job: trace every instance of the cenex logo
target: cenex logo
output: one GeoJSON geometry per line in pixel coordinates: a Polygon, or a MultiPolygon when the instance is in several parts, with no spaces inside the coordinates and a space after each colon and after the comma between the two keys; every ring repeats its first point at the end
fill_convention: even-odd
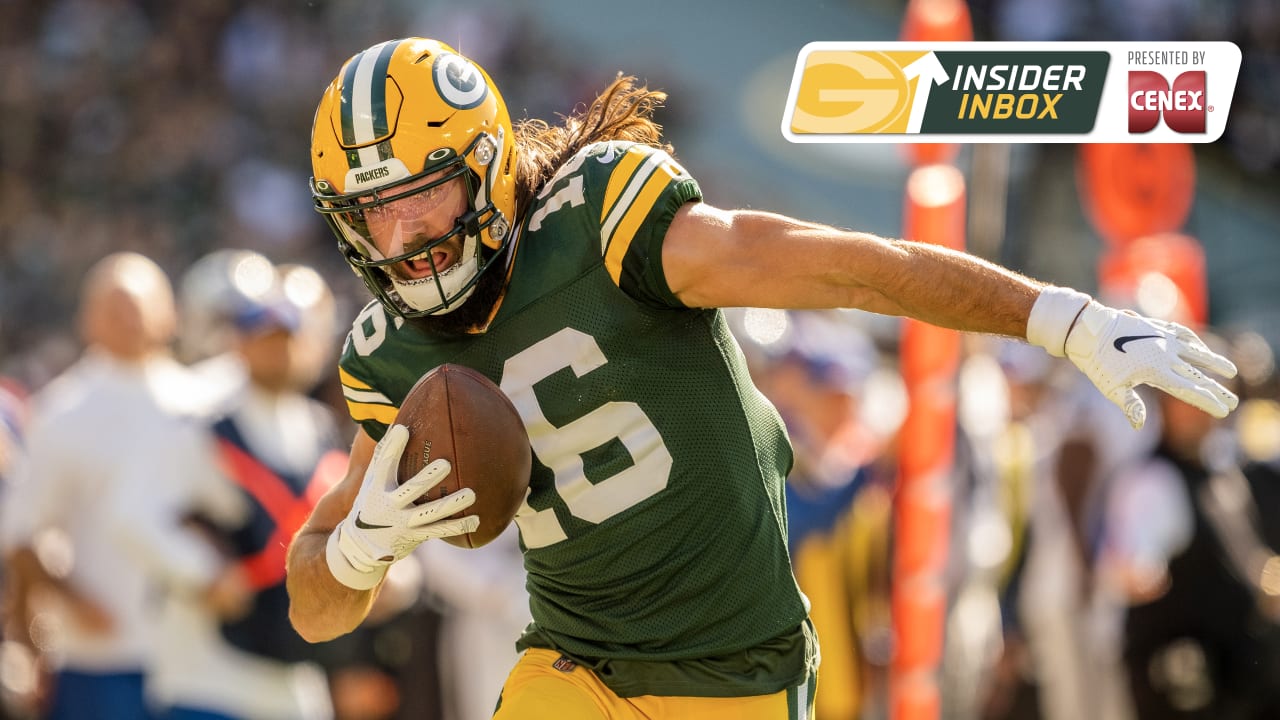
{"type": "Polygon", "coordinates": [[[1206,102],[1206,72],[1201,70],[1183,72],[1174,79],[1171,87],[1164,75],[1151,71],[1129,71],[1128,128],[1129,133],[1145,133],[1154,129],[1163,115],[1166,124],[1171,130],[1181,133],[1204,133],[1206,129],[1206,112],[1213,109],[1206,102]]]}

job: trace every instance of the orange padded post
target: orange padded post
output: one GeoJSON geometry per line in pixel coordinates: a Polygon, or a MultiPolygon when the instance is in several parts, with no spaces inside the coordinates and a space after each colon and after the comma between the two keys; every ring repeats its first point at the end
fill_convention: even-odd
{"type": "MultiPolygon", "coordinates": [[[[899,468],[895,507],[895,549],[891,603],[895,650],[890,670],[890,709],[893,720],[935,720],[941,715],[937,674],[942,655],[946,602],[944,578],[951,514],[951,473],[954,454],[956,411],[956,375],[962,349],[959,333],[910,319],[904,321],[901,346],[901,368],[908,395],[908,412],[899,434],[899,468]]],[[[964,245],[966,184],[959,170],[949,165],[929,165],[913,170],[906,187],[905,238],[962,249],[964,245]]]]}
{"type": "MultiPolygon", "coordinates": [[[[971,18],[966,0],[909,0],[905,12],[900,37],[902,41],[921,42],[950,42],[973,41],[973,34],[971,18]]],[[[950,143],[912,143],[901,146],[912,166],[953,162],[959,151],[959,145],[950,143]]]]}

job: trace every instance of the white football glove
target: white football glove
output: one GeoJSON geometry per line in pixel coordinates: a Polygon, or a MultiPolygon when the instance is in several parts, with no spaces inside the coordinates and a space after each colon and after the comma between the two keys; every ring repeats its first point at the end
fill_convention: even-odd
{"type": "Polygon", "coordinates": [[[328,538],[326,558],[331,572],[338,581],[351,588],[361,590],[373,588],[380,582],[391,564],[403,558],[426,540],[463,534],[477,530],[479,517],[473,514],[456,520],[449,517],[475,503],[475,493],[469,488],[464,488],[439,499],[419,506],[412,503],[445,479],[451,469],[450,463],[442,458],[431,462],[402,485],[397,483],[397,467],[408,440],[408,429],[402,425],[392,425],[375,448],[358,494],[348,515],[335,529],[328,538]]]}
{"type": "Polygon", "coordinates": [[[1098,388],[1107,398],[1121,408],[1134,428],[1141,428],[1146,418],[1146,407],[1134,388],[1139,385],[1150,385],[1217,418],[1223,418],[1238,405],[1238,397],[1201,371],[1205,370],[1229,378],[1238,372],[1231,361],[1211,351],[1193,331],[1179,324],[1150,318],[1104,306],[1081,293],[1064,288],[1044,288],[1033,309],[1028,325],[1027,340],[1046,348],[1052,355],[1068,357],[1098,388]]]}

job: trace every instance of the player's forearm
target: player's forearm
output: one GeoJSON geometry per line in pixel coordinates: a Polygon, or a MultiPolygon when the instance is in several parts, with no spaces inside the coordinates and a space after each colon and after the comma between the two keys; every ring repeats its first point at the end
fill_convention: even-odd
{"type": "Polygon", "coordinates": [[[329,531],[312,529],[305,529],[295,537],[288,552],[286,585],[290,599],[290,620],[299,634],[309,642],[322,642],[350,632],[358,626],[368,614],[377,590],[355,590],[340,583],[334,578],[326,562],[326,547],[329,531]]]}
{"type": "MultiPolygon", "coordinates": [[[[330,537],[351,509],[376,443],[362,431],[358,431],[353,442],[346,476],[320,499],[303,528],[295,535],[288,552],[286,585],[290,600],[290,620],[302,638],[312,642],[328,640],[351,631],[362,622],[369,612],[376,594],[376,589],[358,590],[352,585],[339,582],[330,566],[328,548],[330,537]]],[[[373,587],[380,578],[375,578],[366,587],[373,587]]]]}
{"type": "Polygon", "coordinates": [[[1022,338],[1026,336],[1027,321],[1042,284],[970,255],[937,246],[905,241],[890,241],[889,245],[898,256],[894,262],[876,270],[865,281],[874,296],[863,303],[863,308],[877,312],[913,317],[938,326],[966,331],[1022,338]]]}
{"type": "Polygon", "coordinates": [[[932,245],[882,238],[866,233],[852,232],[772,214],[746,210],[727,211],[693,203],[678,212],[664,243],[663,264],[668,284],[677,297],[692,307],[769,307],[795,309],[854,308],[880,313],[913,317],[940,326],[972,332],[1025,337],[1028,316],[1042,285],[973,256],[932,245]]]}

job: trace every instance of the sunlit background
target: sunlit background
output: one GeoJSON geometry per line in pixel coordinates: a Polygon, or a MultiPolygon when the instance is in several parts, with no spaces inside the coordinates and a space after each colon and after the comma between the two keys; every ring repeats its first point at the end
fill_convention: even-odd
{"type": "MultiPolygon", "coordinates": [[[[86,269],[109,252],[134,249],[156,260],[180,286],[179,355],[203,358],[226,347],[204,301],[231,285],[249,297],[271,282],[269,264],[292,266],[283,287],[297,305],[334,313],[339,329],[314,357],[318,396],[334,400],[336,344],[368,294],[343,261],[308,195],[310,126],[319,96],[346,58],[385,39],[423,34],[447,42],[488,69],[515,117],[557,118],[591,99],[620,72],[671,94],[658,116],[681,161],[714,205],[763,209],[893,237],[904,235],[904,192],[912,167],[903,148],[888,144],[792,145],[778,129],[798,51],[812,40],[897,40],[907,0],[648,0],[297,2],[290,0],[0,0],[0,386],[38,390],[75,360],[81,349],[74,320],[78,289],[86,269]],[[198,260],[234,248],[236,261],[203,274],[198,260]]],[[[1210,328],[1235,339],[1236,361],[1261,382],[1275,370],[1272,350],[1280,345],[1280,7],[1272,0],[969,0],[974,40],[1231,40],[1245,57],[1225,136],[1215,144],[1189,146],[1195,191],[1178,233],[1118,254],[1090,208],[1124,193],[1089,183],[1088,148],[1071,144],[963,146],[954,161],[966,185],[966,248],[1037,278],[1105,295],[1121,277],[1119,304],[1169,318],[1198,303],[1210,328]]],[[[780,311],[746,310],[729,314],[766,392],[781,410],[802,457],[806,449],[802,414],[834,409],[850,470],[890,476],[890,483],[864,482],[844,497],[869,568],[859,595],[857,651],[823,640],[827,699],[819,718],[886,717],[885,675],[895,649],[886,623],[889,527],[895,434],[911,411],[898,365],[902,326],[897,320],[838,313],[800,318],[780,311]],[[804,373],[821,390],[809,406],[797,401],[804,373]],[[856,656],[859,681],[831,690],[856,656]]],[[[999,499],[958,480],[955,525],[948,564],[947,660],[941,682],[950,717],[1039,717],[985,707],[1012,654],[992,652],[989,642],[1015,641],[999,624],[1011,617],[995,596],[1041,507],[1020,496],[1027,516],[1002,517],[999,499]]],[[[997,478],[1024,452],[1026,409],[1048,395],[1061,404],[1039,410],[1063,426],[1138,447],[1126,425],[1100,422],[1039,349],[967,338],[954,420],[974,447],[960,446],[956,466],[997,478]]],[[[433,699],[436,667],[422,657],[432,629],[405,623],[369,652],[416,669],[398,711],[388,699],[354,694],[354,717],[435,717],[413,703],[433,699]]],[[[1238,413],[1237,444],[1252,458],[1279,455],[1280,407],[1273,397],[1238,413]]],[[[36,678],[29,661],[0,652],[0,693],[29,692],[36,678]]],[[[1049,608],[1069,593],[1053,573],[1025,580],[1049,608]]],[[[797,560],[802,584],[823,613],[823,591],[797,560]]],[[[1279,560],[1273,556],[1261,589],[1274,599],[1279,560]]],[[[0,421],[16,416],[3,403],[23,393],[0,393],[0,421]]],[[[513,599],[506,621],[520,627],[522,606],[513,599]]],[[[1073,699],[1055,703],[1046,688],[1044,707],[1074,708],[1073,699]]],[[[1037,627],[1042,642],[1056,640],[1049,621],[1037,627]]],[[[797,508],[793,528],[814,519],[797,508]]],[[[1102,636],[1117,629],[1103,624],[1085,630],[1102,636]]]]}
{"type": "MultiPolygon", "coordinates": [[[[726,206],[747,205],[896,237],[902,230],[901,194],[908,167],[894,145],[797,146],[784,141],[778,127],[796,53],[807,41],[895,39],[902,23],[903,2],[752,2],[655,0],[641,5],[576,1],[323,3],[207,1],[178,4],[100,0],[6,1],[0,37],[0,308],[0,372],[39,383],[73,354],[70,320],[77,278],[91,262],[112,249],[138,249],[152,256],[175,276],[212,248],[258,249],[273,260],[312,263],[337,285],[345,311],[363,302],[307,198],[309,127],[319,94],[345,58],[382,39],[419,33],[443,39],[478,60],[497,78],[515,117],[554,117],[593,96],[617,72],[631,73],[671,94],[661,118],[682,162],[700,179],[708,200],[726,206]]],[[[1280,337],[1280,285],[1272,277],[1280,262],[1280,180],[1278,14],[1271,3],[981,1],[972,3],[976,39],[1231,39],[1245,50],[1244,68],[1225,139],[1197,150],[1196,200],[1185,231],[1204,244],[1214,324],[1254,326],[1274,342],[1280,337]]],[[[1008,168],[1007,192],[971,182],[971,249],[1044,279],[1093,290],[1101,241],[1082,210],[1074,173],[1077,146],[997,146],[995,163],[1008,168]]],[[[967,147],[957,162],[971,170],[974,149],[967,147]]]]}

